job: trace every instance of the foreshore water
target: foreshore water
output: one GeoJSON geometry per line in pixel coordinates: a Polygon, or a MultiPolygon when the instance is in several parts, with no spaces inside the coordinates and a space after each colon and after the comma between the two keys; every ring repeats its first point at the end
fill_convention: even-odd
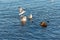
{"type": "Polygon", "coordinates": [[[60,0],[0,0],[0,40],[60,40],[60,0]],[[22,26],[21,25],[21,19],[20,19],[18,7],[20,7],[21,5],[22,9],[23,7],[26,12],[26,13],[23,15],[28,16],[31,12],[33,16],[33,23],[31,23],[28,19],[26,25],[22,26]],[[45,28],[43,28],[39,25],[41,21],[49,21],[48,26],[45,28]]]}

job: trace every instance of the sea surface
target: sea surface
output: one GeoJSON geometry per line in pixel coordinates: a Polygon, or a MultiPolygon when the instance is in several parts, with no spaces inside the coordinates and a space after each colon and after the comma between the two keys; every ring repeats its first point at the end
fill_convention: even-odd
{"type": "Polygon", "coordinates": [[[60,0],[0,0],[0,40],[60,40],[60,0]],[[33,23],[31,23],[27,18],[27,22],[26,25],[22,26],[21,23],[19,13],[18,7],[20,7],[24,8],[24,9],[26,12],[24,15],[28,17],[30,15],[28,14],[33,14],[33,23]],[[39,25],[41,21],[45,21],[49,21],[49,23],[47,22],[48,26],[45,28],[43,28],[39,25]]]}

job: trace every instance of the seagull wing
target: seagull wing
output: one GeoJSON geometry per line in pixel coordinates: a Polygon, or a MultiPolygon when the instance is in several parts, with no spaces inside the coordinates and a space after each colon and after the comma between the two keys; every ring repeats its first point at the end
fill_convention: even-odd
{"type": "Polygon", "coordinates": [[[18,14],[21,15],[25,13],[27,11],[22,11],[22,12],[18,14]]]}

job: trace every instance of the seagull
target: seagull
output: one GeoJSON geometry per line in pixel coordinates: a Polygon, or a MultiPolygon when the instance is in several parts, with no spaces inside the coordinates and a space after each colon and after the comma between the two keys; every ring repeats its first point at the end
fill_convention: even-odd
{"type": "Polygon", "coordinates": [[[32,21],[32,17],[33,19],[32,14],[30,14],[28,18],[29,18],[30,21],[32,21]]]}
{"type": "Polygon", "coordinates": [[[31,19],[32,19],[32,14],[30,14],[28,18],[31,19]]]}
{"type": "Polygon", "coordinates": [[[24,16],[21,18],[21,24],[24,25],[26,24],[27,18],[28,17],[24,16]]]}
{"type": "Polygon", "coordinates": [[[25,13],[26,11],[21,7],[19,7],[19,15],[21,15],[25,13]]]}

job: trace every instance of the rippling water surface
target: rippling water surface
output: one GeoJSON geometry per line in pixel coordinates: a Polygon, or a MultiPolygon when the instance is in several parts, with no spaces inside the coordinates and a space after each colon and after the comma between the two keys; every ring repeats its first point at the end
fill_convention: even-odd
{"type": "Polygon", "coordinates": [[[60,0],[0,0],[0,40],[60,40],[60,0]],[[26,25],[24,26],[19,25],[21,24],[20,21],[20,16],[17,14],[19,14],[18,9],[19,6],[23,7],[27,12],[25,14],[27,17],[31,12],[33,15],[33,17],[34,23],[30,23],[29,20],[28,20],[26,25]],[[42,28],[40,25],[39,27],[39,22],[44,21],[46,20],[47,20],[51,21],[48,23],[48,27],[46,28],[42,28]]]}

